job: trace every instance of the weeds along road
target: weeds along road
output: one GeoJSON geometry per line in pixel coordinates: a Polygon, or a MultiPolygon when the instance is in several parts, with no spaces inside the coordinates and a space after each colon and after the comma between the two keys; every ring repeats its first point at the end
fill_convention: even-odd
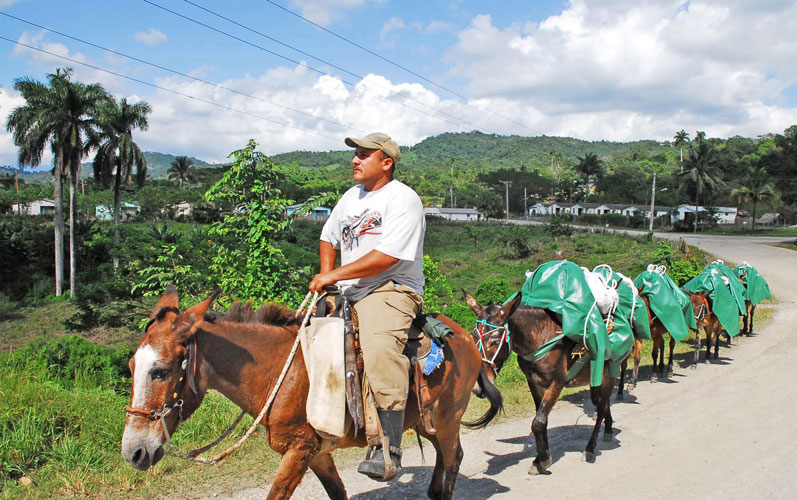
{"type": "MultiPolygon", "coordinates": [[[[534,439],[530,435],[532,407],[527,418],[492,424],[487,429],[462,434],[464,457],[454,495],[463,499],[546,498],[571,499],[620,499],[666,497],[671,495],[687,499],[721,498],[725,499],[794,498],[797,487],[797,388],[797,308],[794,297],[797,280],[797,251],[766,245],[786,238],[759,238],[676,235],[729,262],[738,263],[745,260],[758,269],[769,284],[777,301],[772,319],[748,338],[736,338],[731,348],[721,347],[719,359],[690,370],[685,361],[676,364],[674,377],[654,385],[643,379],[626,400],[612,405],[616,433],[610,443],[599,440],[596,463],[583,462],[582,453],[593,424],[587,395],[560,402],[549,417],[549,438],[554,460],[549,475],[531,476],[526,473],[535,455],[534,439]]],[[[356,466],[341,467],[341,475],[351,498],[360,500],[425,498],[434,460],[434,450],[426,445],[426,465],[422,465],[417,447],[405,450],[403,476],[388,485],[372,481],[357,473],[356,466]]],[[[293,497],[299,499],[327,498],[314,474],[308,473],[293,497]]],[[[266,497],[268,486],[241,491],[232,497],[218,496],[213,498],[253,499],[266,497]]]]}

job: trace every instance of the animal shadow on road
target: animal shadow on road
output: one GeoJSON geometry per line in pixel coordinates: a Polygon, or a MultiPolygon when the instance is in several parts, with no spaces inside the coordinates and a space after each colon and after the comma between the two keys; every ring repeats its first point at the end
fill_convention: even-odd
{"type": "MultiPolygon", "coordinates": [[[[385,486],[366,492],[351,496],[349,500],[395,500],[399,498],[403,500],[428,499],[427,492],[433,470],[433,466],[420,466],[418,467],[404,467],[398,479],[391,482],[389,486],[385,486]],[[408,474],[412,477],[407,481],[408,474]]],[[[457,491],[467,490],[467,498],[486,499],[496,494],[508,492],[509,488],[503,486],[493,479],[485,478],[472,478],[459,474],[457,478],[455,489],[455,494],[458,498],[462,495],[456,495],[457,491]]]]}
{"type": "MultiPolygon", "coordinates": [[[[592,421],[586,417],[579,417],[586,420],[585,424],[562,425],[548,428],[548,435],[551,454],[554,465],[568,452],[582,453],[591,434],[593,428],[592,421]]],[[[487,461],[488,466],[485,475],[493,476],[498,474],[507,468],[527,460],[529,466],[536,456],[536,445],[532,435],[496,440],[508,444],[521,444],[525,447],[520,451],[503,454],[493,453],[489,451],[484,451],[490,457],[487,461]]],[[[611,443],[600,440],[595,453],[599,456],[604,451],[617,448],[621,445],[616,436],[622,431],[615,427],[611,443]]]]}

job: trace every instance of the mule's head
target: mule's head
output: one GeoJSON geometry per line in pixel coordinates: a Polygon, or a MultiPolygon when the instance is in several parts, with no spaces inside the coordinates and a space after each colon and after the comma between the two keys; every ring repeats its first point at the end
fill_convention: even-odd
{"type": "Polygon", "coordinates": [[[141,343],[129,362],[133,383],[130,404],[127,409],[126,423],[122,439],[122,455],[136,469],[145,470],[157,463],[164,455],[163,446],[167,438],[164,427],[172,434],[181,421],[189,417],[201,402],[193,376],[193,366],[189,366],[189,345],[196,330],[195,324],[201,321],[213,298],[208,299],[180,313],[177,290],[171,284],[152,312],[141,343]]]}
{"type": "Polygon", "coordinates": [[[690,297],[690,301],[695,319],[698,323],[705,318],[707,318],[711,313],[711,305],[710,300],[708,297],[709,292],[695,292],[687,291],[690,297]]]}
{"type": "MultiPolygon", "coordinates": [[[[509,357],[511,350],[509,334],[507,323],[510,316],[520,304],[521,298],[519,293],[504,305],[491,304],[483,307],[478,301],[463,290],[466,302],[477,316],[477,322],[471,333],[474,341],[478,347],[482,358],[482,362],[489,367],[488,374],[490,381],[494,382],[503,365],[509,357]]],[[[479,396],[478,388],[473,391],[479,396]]]]}

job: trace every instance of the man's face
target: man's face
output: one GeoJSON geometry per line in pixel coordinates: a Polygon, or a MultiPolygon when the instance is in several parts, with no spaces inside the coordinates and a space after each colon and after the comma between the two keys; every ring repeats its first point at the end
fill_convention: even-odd
{"type": "Polygon", "coordinates": [[[353,170],[353,179],[364,186],[368,190],[372,190],[376,187],[380,187],[385,184],[380,181],[389,181],[392,159],[383,154],[381,150],[369,149],[358,147],[352,160],[353,170]]]}

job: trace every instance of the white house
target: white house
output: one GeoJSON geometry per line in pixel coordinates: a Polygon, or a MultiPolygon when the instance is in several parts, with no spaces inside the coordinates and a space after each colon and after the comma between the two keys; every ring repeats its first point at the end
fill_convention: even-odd
{"type": "Polygon", "coordinates": [[[435,216],[454,221],[476,221],[481,220],[483,214],[474,208],[451,208],[430,206],[432,207],[424,207],[424,215],[435,216]]]}
{"type": "MultiPolygon", "coordinates": [[[[128,220],[133,218],[141,212],[141,207],[137,204],[125,202],[121,202],[120,213],[120,220],[128,220]]],[[[95,218],[102,220],[113,220],[113,207],[109,207],[103,204],[95,206],[95,218]]]]}
{"type": "Polygon", "coordinates": [[[537,217],[547,215],[550,213],[549,209],[549,205],[546,205],[539,202],[528,208],[528,215],[532,217],[537,217]]]}
{"type": "MultiPolygon", "coordinates": [[[[738,212],[738,208],[734,207],[714,207],[715,212],[718,219],[718,224],[735,224],[738,212]]],[[[676,217],[677,220],[684,220],[687,213],[695,214],[695,205],[680,204],[677,209],[678,214],[676,217]]],[[[710,210],[707,208],[702,206],[698,206],[698,212],[704,212],[710,210]]]]}
{"type": "Polygon", "coordinates": [[[54,200],[42,199],[23,204],[12,204],[12,213],[19,214],[21,213],[29,215],[54,215],[56,205],[54,200]]]}

